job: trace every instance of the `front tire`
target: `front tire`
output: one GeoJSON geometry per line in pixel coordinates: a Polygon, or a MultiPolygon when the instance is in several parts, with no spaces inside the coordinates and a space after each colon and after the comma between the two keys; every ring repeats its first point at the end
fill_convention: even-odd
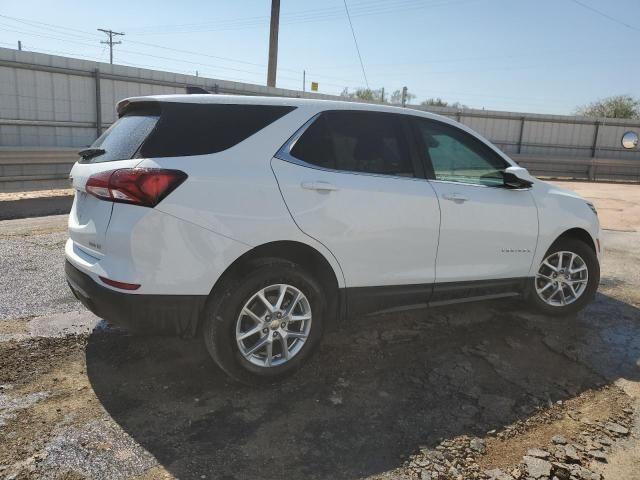
{"type": "Polygon", "coordinates": [[[252,267],[243,276],[220,286],[207,304],[202,332],[207,349],[214,360],[224,372],[239,382],[252,385],[276,382],[295,372],[310,356],[322,337],[326,300],[322,288],[314,278],[295,263],[278,259],[266,259],[252,267]]]}
{"type": "Polygon", "coordinates": [[[530,289],[529,302],[539,312],[548,315],[568,315],[576,313],[587,305],[594,297],[599,284],[600,276],[600,267],[596,254],[592,248],[584,242],[576,239],[564,238],[555,242],[546,253],[542,262],[538,267],[530,289]]]}

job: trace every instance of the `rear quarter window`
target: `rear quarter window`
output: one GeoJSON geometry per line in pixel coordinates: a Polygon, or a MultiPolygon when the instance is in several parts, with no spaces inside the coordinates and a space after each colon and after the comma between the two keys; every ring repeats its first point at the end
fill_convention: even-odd
{"type": "Polygon", "coordinates": [[[80,160],[81,163],[96,163],[130,159],[134,157],[141,145],[155,127],[159,117],[158,115],[152,115],[131,113],[122,117],[107,129],[91,146],[93,148],[100,148],[106,151],[104,154],[85,159],[80,160]]]}
{"type": "Polygon", "coordinates": [[[142,145],[138,156],[146,158],[198,155],[221,152],[238,144],[288,113],[295,108],[290,106],[180,103],[167,102],[162,105],[162,114],[155,128],[142,145]]]}

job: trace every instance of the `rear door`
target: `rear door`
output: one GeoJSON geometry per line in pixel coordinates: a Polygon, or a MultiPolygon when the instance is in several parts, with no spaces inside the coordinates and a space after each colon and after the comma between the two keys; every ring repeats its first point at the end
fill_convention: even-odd
{"type": "Polygon", "coordinates": [[[440,239],[436,264],[436,284],[434,288],[434,301],[466,297],[506,293],[518,288],[521,280],[528,275],[537,243],[538,228],[537,209],[529,189],[517,190],[505,188],[501,172],[510,164],[483,142],[459,128],[434,120],[415,118],[413,121],[420,145],[427,163],[428,174],[440,201],[441,219],[440,239]]]}
{"type": "Polygon", "coordinates": [[[349,291],[350,304],[359,303],[359,309],[378,310],[411,303],[422,304],[427,302],[435,276],[434,267],[440,218],[438,203],[434,190],[424,178],[420,164],[410,146],[408,125],[403,115],[363,111],[331,111],[321,113],[272,160],[272,166],[288,208],[300,229],[326,246],[337,258],[343,270],[349,291]]]}
{"type": "Polygon", "coordinates": [[[86,183],[90,176],[104,171],[122,168],[130,168],[136,166],[140,161],[135,155],[143,141],[153,129],[159,117],[156,113],[139,112],[123,116],[106,131],[92,144],[91,148],[105,150],[101,155],[97,149],[93,155],[88,155],[77,162],[72,169],[70,175],[75,193],[75,197],[68,221],[69,233],[75,247],[96,258],[102,257],[103,253],[104,240],[111,216],[113,203],[104,201],[86,193],[86,183]]]}

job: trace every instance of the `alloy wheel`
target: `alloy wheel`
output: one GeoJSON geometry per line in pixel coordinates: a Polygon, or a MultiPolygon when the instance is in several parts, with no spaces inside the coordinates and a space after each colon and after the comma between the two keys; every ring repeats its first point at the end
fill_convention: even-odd
{"type": "Polygon", "coordinates": [[[309,336],[312,320],[311,306],[306,296],[296,287],[286,284],[276,284],[264,288],[252,295],[242,308],[236,322],[236,339],[239,350],[243,357],[252,364],[262,367],[274,367],[286,363],[299,353],[309,336]]]}
{"type": "Polygon", "coordinates": [[[588,269],[584,260],[578,254],[568,251],[559,251],[551,254],[543,260],[535,277],[535,285],[537,296],[547,304],[556,307],[560,307],[571,304],[580,298],[586,289],[588,282],[588,269]]]}

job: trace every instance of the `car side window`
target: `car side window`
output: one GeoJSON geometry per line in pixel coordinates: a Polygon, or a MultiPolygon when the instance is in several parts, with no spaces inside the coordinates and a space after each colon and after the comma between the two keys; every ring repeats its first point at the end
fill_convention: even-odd
{"type": "Polygon", "coordinates": [[[431,163],[435,179],[439,180],[490,186],[503,186],[503,179],[502,172],[510,165],[495,152],[476,138],[457,128],[435,121],[417,119],[416,122],[418,134],[422,142],[427,160],[431,163]]]}
{"type": "Polygon", "coordinates": [[[415,173],[403,129],[402,116],[380,112],[356,111],[330,111],[320,114],[295,143],[290,153],[297,159],[325,168],[346,171],[401,176],[414,177],[415,173]]]}

